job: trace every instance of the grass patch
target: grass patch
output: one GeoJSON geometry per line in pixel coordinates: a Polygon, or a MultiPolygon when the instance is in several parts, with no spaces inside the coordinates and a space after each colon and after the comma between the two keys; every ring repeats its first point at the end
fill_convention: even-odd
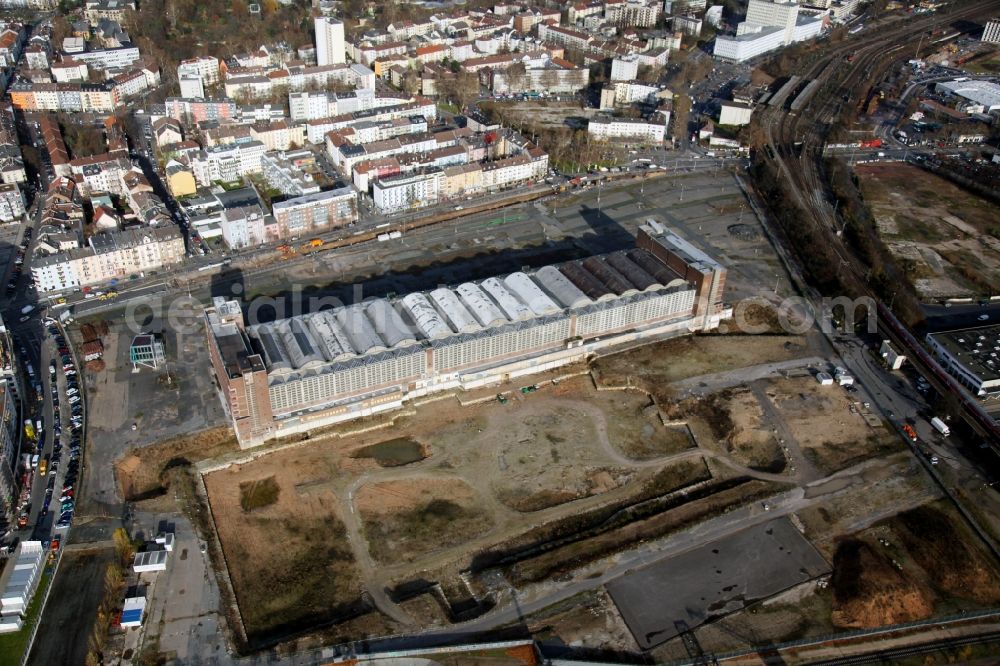
{"type": "Polygon", "coordinates": [[[328,516],[291,521],[258,517],[247,519],[267,525],[262,532],[283,543],[284,559],[279,566],[273,566],[275,560],[264,562],[255,554],[255,544],[232,539],[225,545],[241,613],[251,640],[264,641],[271,637],[297,633],[309,627],[357,614],[362,605],[356,579],[357,574],[343,524],[338,520],[328,516]]]}
{"type": "Polygon", "coordinates": [[[428,552],[460,544],[489,529],[492,522],[484,511],[476,507],[464,506],[448,499],[435,498],[410,509],[387,515],[364,515],[364,529],[373,558],[382,562],[411,561],[428,552]]]}
{"type": "Polygon", "coordinates": [[[0,634],[0,666],[19,666],[28,644],[29,637],[34,626],[39,620],[42,608],[42,601],[45,597],[46,591],[52,580],[52,576],[49,571],[45,570],[30,604],[28,610],[23,627],[20,631],[6,634],[0,634]]]}
{"type": "Polygon", "coordinates": [[[264,479],[240,483],[240,505],[244,512],[248,512],[274,504],[277,500],[280,490],[275,478],[271,476],[264,479]]]}
{"type": "Polygon", "coordinates": [[[355,459],[372,459],[382,467],[393,467],[402,466],[422,460],[427,456],[423,446],[414,439],[407,437],[400,437],[364,447],[352,453],[351,457],[355,459]]]}

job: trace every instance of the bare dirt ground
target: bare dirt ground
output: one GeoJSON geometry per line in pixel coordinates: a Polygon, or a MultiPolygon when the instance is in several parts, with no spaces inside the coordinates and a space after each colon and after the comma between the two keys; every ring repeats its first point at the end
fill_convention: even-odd
{"type": "Polygon", "coordinates": [[[771,425],[765,422],[763,411],[753,392],[745,389],[724,391],[701,398],[689,398],[672,406],[668,412],[671,417],[684,419],[700,446],[725,454],[735,461],[754,469],[777,473],[785,469],[787,461],[771,425]]]}
{"type": "Polygon", "coordinates": [[[643,346],[632,350],[600,358],[594,364],[594,376],[600,384],[609,386],[640,385],[657,397],[669,396],[669,383],[689,378],[757,364],[791,360],[809,355],[808,340],[802,336],[690,336],[672,340],[656,345],[643,346]]]}
{"type": "Polygon", "coordinates": [[[114,467],[121,495],[127,499],[136,498],[155,493],[163,488],[163,472],[168,466],[195,462],[237,450],[238,446],[230,428],[223,426],[186,436],[172,438],[151,446],[131,450],[115,462],[114,467]]]}
{"type": "MultiPolygon", "coordinates": [[[[269,632],[308,617],[311,621],[334,618],[360,599],[360,580],[349,548],[344,541],[345,531],[335,496],[330,492],[297,493],[296,487],[301,478],[302,467],[268,466],[248,471],[235,467],[205,477],[216,526],[248,633],[269,632]],[[248,481],[264,481],[271,478],[278,491],[273,503],[247,511],[242,501],[248,481]],[[279,561],[283,566],[272,566],[279,561]]],[[[303,452],[303,458],[317,465],[323,464],[322,457],[303,452]]]]}
{"type": "Polygon", "coordinates": [[[863,407],[855,404],[854,395],[837,386],[822,386],[811,376],[770,379],[766,384],[765,392],[784,420],[791,435],[801,447],[806,458],[822,472],[833,473],[863,459],[901,449],[902,445],[896,437],[884,427],[872,428],[860,413],[863,407]]]}
{"type": "Polygon", "coordinates": [[[528,626],[533,635],[555,635],[567,645],[579,645],[595,651],[607,650],[614,651],[638,651],[638,646],[614,603],[605,590],[600,589],[556,605],[531,617],[528,626]]]}
{"type": "MultiPolygon", "coordinates": [[[[451,396],[419,407],[413,415],[398,415],[394,426],[357,435],[319,440],[277,451],[257,460],[205,475],[206,486],[240,606],[254,607],[247,625],[249,633],[278,630],[265,624],[268,615],[289,621],[312,614],[323,618],[358,599],[362,581],[383,586],[394,580],[407,580],[416,572],[454,566],[456,573],[479,548],[505,541],[535,525],[635,493],[665,470],[700,457],[687,440],[675,443],[648,396],[640,391],[597,391],[589,377],[581,376],[543,387],[530,395],[511,390],[505,406],[494,399],[464,408],[451,396]],[[372,453],[372,445],[389,441],[395,449],[416,447],[420,454],[410,463],[384,467],[372,453]],[[670,456],[633,460],[620,453],[633,441],[683,458],[672,464],[670,456]],[[264,581],[276,577],[299,578],[287,594],[273,595],[264,581]],[[307,559],[313,563],[304,573],[300,568],[307,559]]],[[[137,462],[128,458],[120,464],[126,478],[141,480],[137,462]]]]}
{"type": "Polygon", "coordinates": [[[1000,214],[1000,207],[964,191],[947,180],[913,166],[902,164],[861,165],[856,169],[865,199],[890,250],[901,259],[920,295],[931,298],[976,295],[990,290],[990,285],[1000,284],[1000,229],[997,224],[1000,214]]]}
{"type": "MultiPolygon", "coordinates": [[[[827,425],[848,404],[816,398],[810,409],[768,411],[761,401],[768,379],[753,379],[753,391],[738,384],[744,376],[775,363],[808,363],[814,352],[805,338],[792,336],[743,337],[701,336],[644,347],[594,362],[593,375],[567,376],[585,367],[571,367],[558,383],[541,374],[536,392],[522,393],[523,379],[499,388],[507,404],[496,399],[497,388],[440,397],[405,411],[313,434],[312,440],[285,444],[261,457],[203,476],[230,574],[251,637],[278,635],[292,624],[306,630],[316,622],[356,615],[341,626],[363,626],[369,602],[382,612],[385,631],[452,622],[461,604],[494,594],[491,582],[474,578],[468,587],[461,572],[478,571],[492,558],[514,556],[502,569],[516,586],[542,586],[587,564],[770,496],[808,478],[782,468],[788,450],[775,443],[775,427],[831,432],[827,425]],[[702,386],[715,385],[730,371],[737,385],[703,396],[690,393],[679,411],[668,382],[681,377],[702,386]],[[427,593],[411,599],[396,586],[422,580],[440,584],[437,610],[427,593]],[[524,554],[517,550],[549,541],[552,547],[524,554]],[[724,412],[729,425],[723,433],[712,411],[724,412]],[[653,396],[638,388],[613,389],[614,384],[653,389],[653,396]],[[275,596],[270,585],[282,580],[283,593],[275,596]]],[[[780,379],[772,399],[811,392],[812,378],[780,379]]],[[[144,450],[121,464],[120,475],[140,485],[153,482],[142,474],[144,450]]],[[[604,616],[605,629],[588,625],[583,629],[612,642],[620,620],[604,616]]],[[[180,451],[166,447],[153,462],[161,467],[180,451]]],[[[851,438],[856,430],[835,431],[838,437],[851,438]]]]}

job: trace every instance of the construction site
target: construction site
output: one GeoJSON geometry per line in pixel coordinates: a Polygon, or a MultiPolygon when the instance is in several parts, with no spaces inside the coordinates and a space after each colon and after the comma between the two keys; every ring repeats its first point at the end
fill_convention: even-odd
{"type": "MultiPolygon", "coordinates": [[[[842,362],[815,328],[801,335],[784,332],[773,307],[789,288],[768,240],[737,202],[720,213],[738,194],[717,191],[723,180],[705,179],[696,203],[690,188],[658,210],[639,188],[586,195],[631,224],[642,224],[653,212],[709,244],[731,268],[726,301],[754,295],[761,303],[745,317],[763,333],[745,336],[731,320],[693,336],[675,332],[610,345],[556,367],[408,396],[396,409],[272,438],[252,449],[242,448],[228,427],[210,431],[212,439],[173,440],[132,450],[116,465],[116,480],[127,499],[165,491],[183,498],[206,545],[237,651],[299,650],[378,637],[472,635],[517,630],[545,640],[658,660],[690,658],[692,645],[715,652],[950,612],[988,606],[998,573],[960,525],[947,534],[965,549],[956,564],[930,573],[926,551],[909,536],[930,509],[957,523],[941,494],[863,385],[822,384],[816,379],[842,362]],[[663,569],[681,573],[694,584],[640,595],[664,577],[663,569]],[[682,204],[698,215],[675,221],[682,204]],[[912,588],[917,592],[898,604],[888,602],[912,588]],[[760,557],[741,557],[755,547],[760,557]]],[[[566,223],[550,210],[543,233],[564,232],[566,223]]],[[[579,256],[601,253],[607,234],[596,234],[579,256]]],[[[423,291],[424,286],[401,282],[398,293],[423,291]]],[[[452,274],[438,282],[461,284],[452,274]]]]}
{"type": "Polygon", "coordinates": [[[892,253],[902,261],[909,277],[920,295],[929,299],[975,296],[991,292],[994,285],[1000,283],[1000,241],[996,237],[996,224],[1000,211],[996,205],[963,189],[941,177],[913,165],[897,163],[858,166],[856,170],[865,201],[870,209],[880,235],[892,253]]]}
{"type": "Polygon", "coordinates": [[[197,464],[222,557],[221,574],[230,582],[246,644],[257,647],[295,637],[302,646],[311,628],[324,638],[459,628],[488,630],[518,621],[518,612],[527,626],[597,646],[675,656],[684,646],[674,623],[651,639],[647,618],[674,617],[657,596],[630,594],[648,584],[630,577],[636,561],[679,567],[692,531],[717,533],[719,552],[743,552],[738,539],[758,539],[799,556],[785,566],[776,558],[766,573],[752,562],[699,573],[699,558],[689,558],[692,578],[718,586],[717,598],[687,604],[678,617],[715,649],[727,646],[726,633],[716,635],[718,622],[752,622],[766,598],[799,592],[805,603],[775,627],[791,632],[852,625],[830,597],[829,577],[836,577],[841,536],[873,527],[876,506],[916,507],[938,498],[892,433],[855,392],[816,383],[815,371],[828,366],[810,335],[708,336],[668,340],[568,366],[496,388],[448,392],[413,401],[402,411],[344,424],[255,453],[234,451],[197,464]]]}

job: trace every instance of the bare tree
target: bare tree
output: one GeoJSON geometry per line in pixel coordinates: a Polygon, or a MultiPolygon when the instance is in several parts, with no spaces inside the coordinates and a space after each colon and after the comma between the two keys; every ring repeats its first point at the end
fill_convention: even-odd
{"type": "Polygon", "coordinates": [[[508,87],[511,92],[522,92],[527,88],[528,82],[527,71],[523,62],[516,62],[505,70],[504,75],[507,81],[508,87]]]}

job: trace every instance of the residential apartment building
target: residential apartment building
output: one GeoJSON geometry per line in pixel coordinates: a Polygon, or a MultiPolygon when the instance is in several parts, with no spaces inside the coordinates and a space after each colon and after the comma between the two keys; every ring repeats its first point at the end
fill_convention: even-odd
{"type": "Polygon", "coordinates": [[[183,261],[185,256],[184,238],[175,227],[156,227],[97,234],[90,237],[89,246],[36,259],[32,263],[32,275],[37,289],[41,292],[65,291],[90,285],[108,283],[113,280],[121,280],[183,261]]]}
{"type": "Polygon", "coordinates": [[[438,202],[442,174],[441,170],[436,168],[430,168],[421,173],[405,174],[380,178],[372,183],[373,200],[376,209],[383,213],[395,212],[432,205],[438,202]]]}
{"type": "Polygon", "coordinates": [[[620,81],[632,81],[638,78],[639,61],[633,54],[626,56],[613,58],[610,79],[611,82],[620,81]]]}
{"type": "Polygon", "coordinates": [[[127,158],[110,154],[105,154],[71,160],[70,165],[70,172],[78,182],[80,192],[83,197],[89,197],[97,193],[107,193],[117,195],[122,195],[122,175],[133,167],[127,158]]]}
{"type": "Polygon", "coordinates": [[[201,98],[205,97],[205,87],[219,82],[220,78],[219,60],[211,56],[201,56],[201,57],[185,60],[178,65],[177,72],[182,97],[201,98]]]}
{"type": "Polygon", "coordinates": [[[77,53],[73,56],[76,60],[86,63],[90,68],[100,70],[117,70],[129,68],[141,57],[138,48],[129,46],[109,49],[102,49],[77,53]]]}
{"type": "Polygon", "coordinates": [[[8,183],[4,184],[0,184],[0,222],[9,222],[18,221],[22,219],[25,212],[25,201],[19,185],[16,183],[8,183]]]}
{"type": "Polygon", "coordinates": [[[15,374],[11,340],[1,319],[0,326],[5,329],[2,335],[2,348],[5,364],[0,382],[0,532],[5,533],[13,528],[17,506],[17,489],[15,472],[18,468],[18,456],[21,433],[18,405],[17,377],[15,374]]]}
{"type": "Polygon", "coordinates": [[[538,26],[538,35],[539,39],[545,42],[550,43],[577,50],[585,50],[591,41],[591,37],[585,33],[562,27],[542,24],[538,26]]]}
{"type": "Polygon", "coordinates": [[[238,143],[209,147],[191,159],[191,167],[199,186],[208,186],[216,182],[231,183],[241,181],[245,175],[261,172],[261,159],[265,152],[264,144],[259,141],[249,141],[238,143]]]}
{"type": "Polygon", "coordinates": [[[311,174],[303,169],[316,166],[315,154],[307,149],[288,152],[268,153],[262,156],[261,160],[262,174],[269,185],[281,192],[284,196],[292,198],[320,192],[320,187],[311,174]]]}
{"type": "Polygon", "coordinates": [[[250,206],[244,206],[225,209],[222,213],[221,229],[223,238],[228,246],[233,249],[242,248],[258,245],[268,242],[266,231],[265,215],[258,203],[250,206]]]}
{"type": "Polygon", "coordinates": [[[328,132],[371,123],[376,123],[417,116],[425,118],[427,122],[433,122],[436,118],[437,107],[431,100],[416,96],[412,101],[408,101],[379,108],[338,115],[333,117],[307,121],[307,140],[312,144],[323,143],[328,132]]]}
{"type": "Polygon", "coordinates": [[[527,68],[523,73],[513,74],[510,70],[498,71],[493,69],[490,84],[494,93],[513,94],[528,92],[544,92],[550,94],[575,93],[589,85],[590,69],[576,66],[561,58],[553,58],[540,67],[527,68]]]}
{"type": "Polygon", "coordinates": [[[314,67],[294,66],[257,73],[241,73],[227,76],[224,87],[226,96],[232,98],[243,96],[251,99],[268,97],[278,92],[301,91],[310,88],[324,89],[336,84],[350,85],[356,88],[375,88],[375,72],[363,65],[342,63],[314,67]]]}
{"type": "Polygon", "coordinates": [[[276,203],[271,208],[277,227],[278,238],[288,238],[299,237],[349,225],[357,221],[358,217],[356,192],[351,186],[315,193],[276,203]]]}
{"type": "Polygon", "coordinates": [[[165,115],[179,121],[194,124],[208,120],[217,120],[234,119],[237,115],[237,103],[231,99],[213,100],[192,99],[181,97],[172,97],[165,100],[165,115]]]}
{"type": "Polygon", "coordinates": [[[588,133],[597,140],[604,141],[621,138],[648,143],[662,143],[664,139],[665,127],[663,123],[655,123],[637,119],[619,118],[612,118],[599,116],[590,120],[588,124],[588,133]]]}
{"type": "Polygon", "coordinates": [[[317,64],[321,66],[345,63],[344,23],[335,18],[319,16],[314,19],[317,64]]]}
{"type": "Polygon", "coordinates": [[[604,12],[605,22],[618,27],[654,27],[662,14],[662,3],[658,0],[649,1],[641,0],[627,0],[623,2],[609,2],[605,5],[604,12]]]}

